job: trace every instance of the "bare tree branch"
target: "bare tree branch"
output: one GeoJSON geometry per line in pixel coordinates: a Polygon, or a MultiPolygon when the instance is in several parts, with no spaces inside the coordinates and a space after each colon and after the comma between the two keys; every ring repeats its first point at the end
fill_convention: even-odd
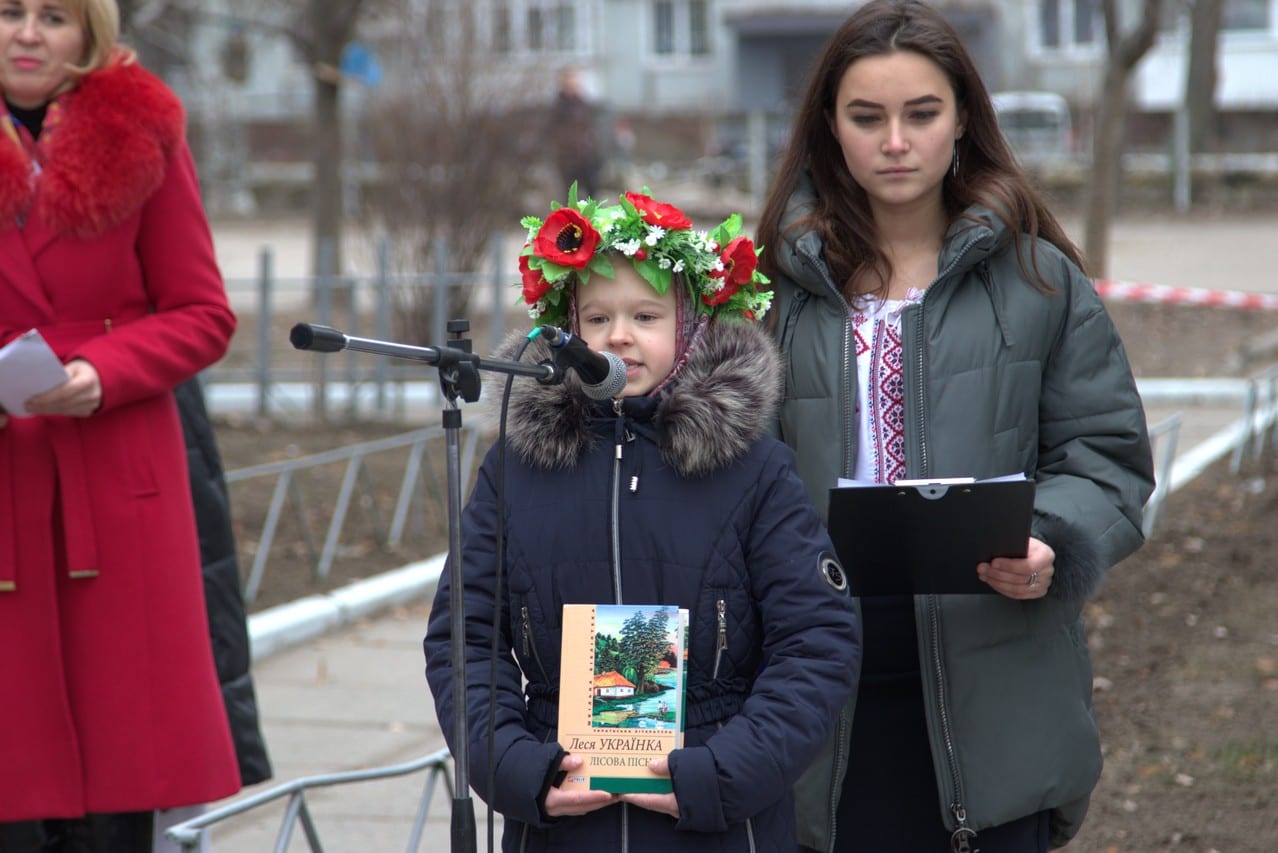
{"type": "Polygon", "coordinates": [[[1153,45],[1162,11],[1163,0],[1143,0],[1141,19],[1137,26],[1125,36],[1121,34],[1118,4],[1113,0],[1102,0],[1107,38],[1107,57],[1098,100],[1098,113],[1093,144],[1093,161],[1088,183],[1083,251],[1088,261],[1090,275],[1101,277],[1108,273],[1109,229],[1122,179],[1122,157],[1124,149],[1128,91],[1133,69],[1153,45]]]}

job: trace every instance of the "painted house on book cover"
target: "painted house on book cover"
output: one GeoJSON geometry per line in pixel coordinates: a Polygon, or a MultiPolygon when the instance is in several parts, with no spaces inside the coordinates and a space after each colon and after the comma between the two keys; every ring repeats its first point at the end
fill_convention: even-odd
{"type": "Polygon", "coordinates": [[[635,692],[635,685],[615,671],[610,671],[594,676],[594,694],[596,698],[607,699],[625,698],[632,697],[635,692]]]}

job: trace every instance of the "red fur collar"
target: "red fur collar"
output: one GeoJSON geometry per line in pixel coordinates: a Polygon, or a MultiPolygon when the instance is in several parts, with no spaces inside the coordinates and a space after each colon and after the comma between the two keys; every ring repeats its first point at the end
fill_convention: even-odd
{"type": "Polygon", "coordinates": [[[184,136],[184,115],[180,101],[158,78],[136,64],[118,65],[88,74],[64,99],[65,115],[59,126],[50,131],[44,168],[33,199],[26,153],[9,139],[0,138],[0,227],[7,227],[28,209],[59,232],[92,237],[112,228],[137,211],[163,181],[168,158],[184,136]]]}

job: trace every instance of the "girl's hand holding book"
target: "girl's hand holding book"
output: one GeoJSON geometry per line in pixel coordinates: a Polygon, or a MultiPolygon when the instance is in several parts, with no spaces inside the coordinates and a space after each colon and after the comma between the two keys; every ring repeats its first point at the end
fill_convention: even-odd
{"type": "MultiPolygon", "coordinates": [[[[553,784],[547,791],[543,810],[547,816],[556,817],[583,815],[603,807],[610,805],[619,800],[617,796],[606,791],[588,790],[563,791],[553,784]]],[[[566,753],[559,764],[559,773],[571,772],[579,769],[583,761],[582,757],[566,753]]]]}
{"type": "MultiPolygon", "coordinates": [[[[622,801],[646,809],[666,814],[678,819],[680,815],[678,803],[674,793],[666,794],[627,794],[619,796],[622,801]]],[[[649,760],[648,766],[649,770],[656,775],[669,778],[670,774],[667,757],[649,760]]]]}

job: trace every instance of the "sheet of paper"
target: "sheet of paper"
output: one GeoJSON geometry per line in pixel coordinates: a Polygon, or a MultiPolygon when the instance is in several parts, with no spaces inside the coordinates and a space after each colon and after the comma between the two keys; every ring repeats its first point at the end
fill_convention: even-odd
{"type": "MultiPolygon", "coordinates": [[[[958,477],[927,479],[908,479],[895,481],[892,485],[901,486],[947,485],[964,484],[979,482],[983,483],[998,482],[1018,482],[1027,479],[1023,472],[1016,473],[978,480],[971,477],[958,477]]],[[[884,485],[873,481],[856,479],[838,478],[837,483],[838,488],[877,486],[884,485]]]]}
{"type": "Polygon", "coordinates": [[[30,416],[24,404],[31,397],[55,387],[70,378],[65,368],[37,330],[31,329],[0,349],[0,405],[11,415],[21,417],[30,416]]]}

